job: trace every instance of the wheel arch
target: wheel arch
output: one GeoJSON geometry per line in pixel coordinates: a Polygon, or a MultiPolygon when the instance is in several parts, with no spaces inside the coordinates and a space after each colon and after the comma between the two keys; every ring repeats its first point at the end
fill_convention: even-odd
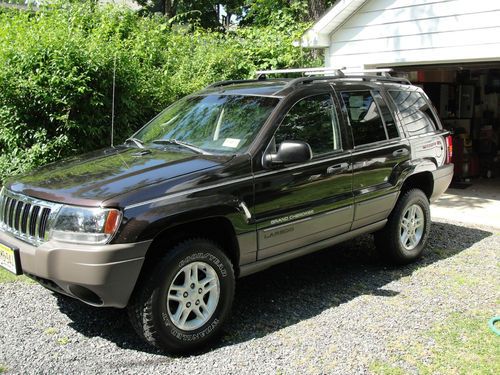
{"type": "Polygon", "coordinates": [[[189,220],[183,220],[179,217],[175,220],[170,221],[170,224],[156,234],[146,253],[144,264],[141,271],[141,276],[147,273],[166,252],[178,243],[189,238],[203,238],[212,241],[218,245],[228,257],[233,265],[235,272],[239,272],[240,251],[235,228],[229,218],[223,215],[207,216],[204,217],[191,214],[189,220]]]}
{"type": "Polygon", "coordinates": [[[400,191],[400,196],[404,195],[408,191],[412,189],[421,189],[430,201],[434,188],[434,181],[433,177],[432,172],[427,170],[428,171],[422,171],[416,172],[408,176],[403,182],[400,191]]]}
{"type": "Polygon", "coordinates": [[[436,170],[436,165],[433,161],[429,160],[420,160],[411,166],[410,172],[402,182],[400,190],[400,196],[402,196],[408,191],[412,189],[419,189],[423,191],[429,201],[431,197],[434,190],[434,178],[432,172],[436,170]]]}

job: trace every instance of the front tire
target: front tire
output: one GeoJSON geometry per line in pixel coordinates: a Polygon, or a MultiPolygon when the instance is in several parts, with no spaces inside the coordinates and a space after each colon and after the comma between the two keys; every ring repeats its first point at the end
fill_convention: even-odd
{"type": "Polygon", "coordinates": [[[411,189],[402,195],[391,213],[385,228],[375,234],[375,242],[378,250],[387,258],[392,262],[398,264],[407,264],[419,258],[425,248],[430,231],[430,211],[429,202],[426,195],[420,189],[411,189]]]}
{"type": "Polygon", "coordinates": [[[217,244],[205,239],[189,239],[180,243],[168,252],[153,271],[150,277],[140,284],[129,305],[128,311],[131,322],[138,334],[151,344],[172,353],[180,353],[192,351],[208,344],[220,334],[223,324],[229,315],[234,296],[235,280],[232,264],[217,244]]]}

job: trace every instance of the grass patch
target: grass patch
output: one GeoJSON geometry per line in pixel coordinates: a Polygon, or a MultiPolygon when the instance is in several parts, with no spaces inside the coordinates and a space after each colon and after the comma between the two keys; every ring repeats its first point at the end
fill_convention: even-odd
{"type": "Polygon", "coordinates": [[[396,366],[386,363],[382,361],[376,361],[371,364],[370,368],[375,374],[394,375],[404,375],[405,373],[402,369],[396,366]]]}
{"type": "Polygon", "coordinates": [[[0,269],[0,283],[12,282],[17,280],[19,278],[10,272],[1,268],[0,269]]]}
{"type": "Polygon", "coordinates": [[[30,279],[25,276],[17,276],[6,270],[2,268],[0,268],[0,284],[5,283],[13,282],[16,281],[20,281],[30,283],[34,283],[34,281],[30,279]]]}
{"type": "Polygon", "coordinates": [[[407,373],[400,365],[403,361],[412,368],[416,367],[419,374],[492,374],[500,374],[500,337],[491,332],[488,326],[489,313],[480,312],[465,314],[453,314],[446,323],[438,326],[429,331],[426,338],[433,342],[433,345],[423,350],[415,350],[403,352],[399,357],[393,358],[390,362],[378,361],[372,363],[370,369],[377,374],[385,374],[396,375],[407,373]]]}
{"type": "Polygon", "coordinates": [[[50,327],[46,329],[45,328],[44,333],[48,335],[53,335],[59,332],[58,331],[57,329],[53,327],[50,327]]]}
{"type": "Polygon", "coordinates": [[[62,346],[67,345],[69,342],[69,338],[67,337],[62,337],[57,340],[57,343],[62,346]]]}
{"type": "Polygon", "coordinates": [[[439,326],[431,331],[431,336],[436,341],[436,345],[431,352],[431,362],[428,364],[420,364],[420,369],[423,374],[442,373],[473,374],[500,374],[500,363],[497,358],[500,358],[500,338],[491,331],[488,326],[489,314],[481,313],[477,313],[471,316],[466,316],[458,314],[453,315],[448,324],[439,326]]]}
{"type": "Polygon", "coordinates": [[[0,374],[6,373],[7,372],[8,368],[1,364],[0,365],[0,374]]]}

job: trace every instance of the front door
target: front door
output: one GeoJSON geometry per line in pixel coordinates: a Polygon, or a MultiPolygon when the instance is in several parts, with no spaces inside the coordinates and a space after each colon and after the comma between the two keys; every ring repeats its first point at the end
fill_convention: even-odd
{"type": "Polygon", "coordinates": [[[276,152],[281,142],[296,140],[307,142],[311,148],[314,157],[310,161],[300,164],[286,165],[278,168],[262,166],[255,171],[255,206],[254,210],[258,233],[258,259],[262,259],[301,247],[348,231],[351,225],[354,211],[353,207],[351,157],[344,149],[349,147],[342,138],[343,130],[339,121],[338,108],[330,88],[325,87],[323,91],[312,95],[299,97],[291,104],[271,139],[266,152],[276,152]]]}

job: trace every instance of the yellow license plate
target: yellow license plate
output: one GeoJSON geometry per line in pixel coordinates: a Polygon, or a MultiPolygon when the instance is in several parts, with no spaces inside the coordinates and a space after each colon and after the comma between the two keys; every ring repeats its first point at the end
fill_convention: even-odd
{"type": "Polygon", "coordinates": [[[21,274],[20,267],[19,255],[18,250],[10,247],[1,243],[0,244],[0,267],[1,267],[17,275],[21,274]]]}

